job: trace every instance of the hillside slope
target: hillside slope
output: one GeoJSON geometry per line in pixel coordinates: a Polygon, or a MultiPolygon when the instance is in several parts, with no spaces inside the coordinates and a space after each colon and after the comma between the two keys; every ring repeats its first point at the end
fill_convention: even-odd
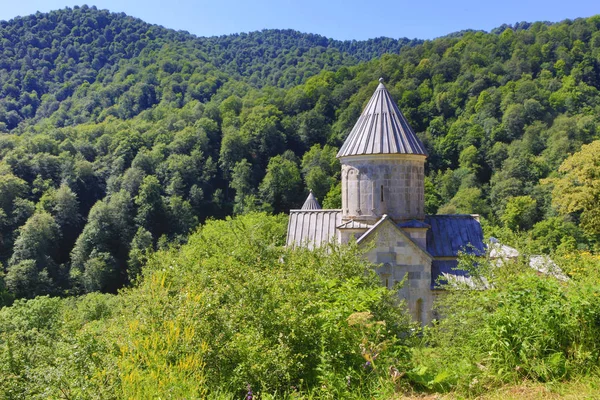
{"type": "Polygon", "coordinates": [[[222,80],[235,79],[246,81],[256,87],[271,85],[283,87],[299,84],[324,69],[330,70],[368,60],[386,53],[398,53],[402,47],[420,42],[403,39],[378,38],[365,41],[338,41],[312,34],[305,34],[291,30],[274,30],[204,38],[146,23],[136,18],[84,6],[45,13],[41,13],[0,22],[0,86],[2,97],[0,104],[0,123],[6,124],[6,129],[12,129],[22,120],[36,117],[45,117],[63,100],[73,94],[74,90],[85,81],[92,83],[99,79],[105,82],[112,79],[116,68],[120,62],[146,56],[167,46],[184,47],[191,62],[197,61],[207,64],[206,68],[220,70],[222,80]]]}
{"type": "Polygon", "coordinates": [[[204,219],[255,210],[284,212],[301,204],[309,186],[327,207],[339,207],[339,164],[334,156],[382,76],[406,117],[428,148],[426,203],[428,213],[480,213],[497,235],[528,230],[535,251],[548,251],[564,245],[592,248],[598,243],[594,232],[580,227],[579,212],[567,213],[552,206],[551,186],[540,181],[557,173],[559,165],[582,145],[600,138],[600,16],[554,24],[534,23],[496,33],[470,32],[403,47],[401,52],[358,64],[355,58],[368,58],[391,46],[396,51],[403,41],[366,42],[351,44],[288,31],[272,31],[218,38],[197,38],[92,8],[77,8],[16,19],[0,25],[2,42],[0,120],[4,121],[0,142],[0,259],[6,267],[6,287],[20,298],[39,294],[102,290],[113,292],[136,277],[147,251],[182,241],[204,219]],[[254,43],[246,53],[235,50],[254,43]]]}

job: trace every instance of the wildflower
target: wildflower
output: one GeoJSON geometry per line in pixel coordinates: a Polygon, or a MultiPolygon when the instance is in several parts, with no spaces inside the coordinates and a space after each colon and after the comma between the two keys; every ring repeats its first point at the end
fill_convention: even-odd
{"type": "Polygon", "coordinates": [[[250,384],[247,384],[247,394],[245,398],[245,400],[253,400],[253,393],[250,384]]]}

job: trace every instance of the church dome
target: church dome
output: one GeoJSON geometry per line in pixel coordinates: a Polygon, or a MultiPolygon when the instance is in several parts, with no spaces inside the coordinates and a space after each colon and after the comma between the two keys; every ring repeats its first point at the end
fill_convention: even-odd
{"type": "Polygon", "coordinates": [[[380,83],[337,155],[338,158],[342,157],[362,155],[399,154],[428,155],[423,144],[418,138],[397,106],[383,83],[383,79],[379,79],[380,83]]]}

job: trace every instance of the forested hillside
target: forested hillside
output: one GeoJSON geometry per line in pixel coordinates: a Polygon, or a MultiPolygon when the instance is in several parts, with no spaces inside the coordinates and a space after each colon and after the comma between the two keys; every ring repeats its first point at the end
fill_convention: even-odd
{"type": "Polygon", "coordinates": [[[508,239],[514,232],[527,231],[534,251],[596,247],[598,229],[592,217],[581,219],[583,209],[555,201],[571,189],[558,184],[553,204],[552,191],[559,166],[570,154],[600,137],[600,16],[552,24],[542,23],[524,24],[493,33],[467,31],[426,42],[384,39],[361,42],[341,42],[290,31],[267,31],[214,38],[200,38],[154,26],[126,16],[84,7],[25,17],[0,23],[0,127],[0,259],[4,266],[7,298],[95,291],[113,292],[136,278],[149,251],[185,241],[190,231],[207,218],[258,210],[279,213],[300,205],[310,186],[327,207],[339,207],[339,164],[334,156],[381,77],[430,153],[427,165],[426,195],[428,213],[481,213],[487,230],[508,239]],[[387,51],[398,52],[366,61],[387,51]]]}
{"type": "MultiPolygon", "coordinates": [[[[199,38],[184,32],[176,32],[128,16],[85,7],[28,16],[0,22],[0,67],[3,99],[0,103],[0,122],[6,124],[6,129],[12,129],[23,120],[48,117],[56,110],[61,102],[72,95],[78,87],[86,81],[91,84],[97,81],[103,86],[112,83],[124,61],[139,58],[147,66],[156,54],[168,49],[172,52],[181,52],[189,61],[202,64],[201,79],[196,75],[196,85],[202,81],[209,81],[190,96],[201,101],[209,99],[223,83],[230,79],[242,80],[257,88],[266,85],[288,87],[302,83],[308,78],[324,70],[331,70],[369,60],[385,53],[398,53],[403,46],[418,44],[417,40],[380,38],[366,41],[337,41],[313,34],[305,34],[291,30],[271,30],[217,37],[199,38]]],[[[160,68],[170,73],[179,72],[186,64],[175,62],[169,65],[167,59],[160,68]]],[[[148,108],[156,103],[156,98],[146,93],[146,103],[141,107],[148,108]]],[[[153,77],[146,77],[151,81],[143,83],[153,85],[153,77]]],[[[113,97],[123,93],[110,93],[113,97]]]]}

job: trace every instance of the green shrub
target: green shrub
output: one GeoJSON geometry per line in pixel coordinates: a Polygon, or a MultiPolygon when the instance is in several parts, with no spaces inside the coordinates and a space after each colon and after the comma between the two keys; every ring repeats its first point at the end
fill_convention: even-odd
{"type": "Polygon", "coordinates": [[[143,271],[138,286],[121,291],[117,296],[93,294],[67,299],[42,297],[29,301],[20,301],[0,311],[0,398],[169,398],[242,397],[248,384],[263,398],[295,396],[314,398],[359,398],[363,396],[386,398],[403,383],[401,378],[411,367],[409,354],[410,326],[402,303],[398,302],[393,292],[381,286],[376,275],[355,246],[334,246],[314,251],[284,248],[286,217],[255,213],[221,221],[209,221],[181,247],[155,253],[143,271]]]}
{"type": "Polygon", "coordinates": [[[545,382],[570,378],[584,375],[597,368],[600,355],[600,343],[597,339],[600,334],[600,285],[576,280],[561,280],[550,274],[542,274],[529,267],[525,261],[507,261],[499,268],[488,261],[478,260],[473,272],[479,272],[489,287],[485,290],[475,290],[462,287],[448,287],[448,291],[438,300],[438,310],[444,317],[428,331],[427,338],[429,346],[418,354],[418,364],[430,369],[432,374],[444,374],[446,384],[468,392],[477,393],[494,385],[528,379],[545,382]]]}

